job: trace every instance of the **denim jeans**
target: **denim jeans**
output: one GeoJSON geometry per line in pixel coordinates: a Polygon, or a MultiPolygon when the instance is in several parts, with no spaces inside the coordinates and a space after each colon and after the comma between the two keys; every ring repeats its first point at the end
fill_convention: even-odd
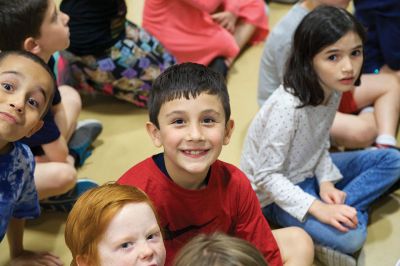
{"type": "MultiPolygon", "coordinates": [[[[368,209],[372,202],[380,196],[392,186],[400,178],[400,152],[393,149],[383,149],[379,150],[368,150],[349,152],[335,153],[331,154],[332,159],[335,164],[343,175],[343,179],[336,183],[335,187],[347,193],[345,204],[357,208],[358,225],[356,229],[352,229],[344,233],[329,225],[321,222],[310,215],[307,216],[305,221],[301,222],[286,212],[277,205],[273,203],[263,208],[263,212],[265,217],[272,222],[283,227],[294,226],[300,227],[307,231],[313,239],[315,243],[335,249],[345,253],[351,254],[360,249],[366,240],[368,219],[368,209]]],[[[306,192],[319,199],[319,186],[316,178],[309,178],[297,184],[306,192]]]]}

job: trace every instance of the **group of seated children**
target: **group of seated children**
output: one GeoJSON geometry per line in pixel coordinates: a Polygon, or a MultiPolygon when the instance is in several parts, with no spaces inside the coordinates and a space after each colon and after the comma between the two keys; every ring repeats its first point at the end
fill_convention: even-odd
{"type": "MultiPolygon", "coordinates": [[[[93,120],[88,120],[77,122],[81,107],[81,101],[80,96],[76,90],[69,86],[64,85],[55,88],[55,92],[49,110],[43,118],[44,123],[42,128],[34,134],[21,140],[31,148],[36,162],[34,177],[41,205],[44,209],[69,211],[79,194],[89,188],[97,186],[95,182],[89,179],[77,179],[76,167],[82,166],[87,157],[91,154],[90,146],[103,129],[100,122],[93,120]]],[[[53,0],[47,0],[29,1],[18,0],[14,1],[0,1],[0,31],[2,36],[8,36],[0,39],[0,51],[21,50],[30,52],[38,56],[49,65],[53,72],[57,74],[57,63],[52,55],[57,51],[65,49],[69,44],[68,16],[58,11],[56,4],[53,0]]]]}
{"type": "MultiPolygon", "coordinates": [[[[308,13],[295,31],[282,84],[268,99],[253,120],[247,135],[239,169],[218,159],[223,146],[229,143],[234,128],[227,89],[224,77],[210,68],[196,63],[184,63],[169,67],[155,79],[147,102],[150,120],[145,127],[155,147],[163,147],[163,152],[152,156],[135,165],[119,178],[116,184],[108,184],[89,190],[80,197],[68,216],[65,233],[66,242],[72,253],[72,265],[143,265],[220,265],[231,263],[237,265],[312,265],[314,258],[314,242],[319,260],[328,265],[356,265],[354,254],[360,250],[366,239],[368,219],[368,207],[400,178],[400,152],[395,149],[364,150],[329,154],[330,141],[329,130],[333,122],[342,94],[350,91],[362,82],[363,48],[365,37],[364,28],[349,12],[341,8],[321,6],[308,13]],[[271,231],[266,219],[283,228],[271,231]],[[229,238],[216,232],[243,239],[229,238]]],[[[29,52],[0,52],[0,113],[1,239],[7,229],[12,260],[17,263],[41,261],[42,265],[63,265],[59,258],[49,253],[36,253],[24,250],[22,243],[23,219],[37,217],[40,210],[33,176],[35,163],[32,154],[26,145],[16,141],[34,134],[44,124],[43,118],[56,90],[55,80],[51,71],[42,60],[29,52]]],[[[58,22],[55,6],[50,5],[51,23],[58,22]]]]}
{"type": "MultiPolygon", "coordinates": [[[[395,60],[399,64],[399,57],[395,50],[400,49],[400,45],[393,38],[393,34],[388,31],[395,32],[400,31],[398,15],[399,6],[398,1],[393,0],[382,2],[364,0],[355,2],[356,14],[361,13],[364,17],[367,10],[371,10],[369,14],[370,19],[365,19],[361,22],[368,20],[368,36],[367,43],[373,43],[373,45],[366,45],[364,50],[365,60],[363,69],[365,72],[361,75],[360,84],[356,84],[351,90],[344,92],[330,131],[332,145],[351,149],[368,147],[373,145],[379,148],[395,147],[397,143],[395,137],[397,132],[400,110],[400,75],[389,71],[370,71],[371,65],[380,67],[388,60],[389,64],[395,60]],[[380,21],[379,32],[372,24],[379,20],[372,17],[372,13],[376,13],[383,17],[380,21]],[[380,54],[384,54],[385,61],[381,62],[380,54]],[[390,23],[395,25],[385,29],[390,23]]],[[[321,0],[317,1],[309,0],[303,0],[292,7],[289,11],[277,24],[271,32],[265,44],[260,63],[258,89],[258,102],[261,107],[270,95],[283,83],[286,63],[290,53],[294,32],[304,17],[311,11],[321,5],[329,5],[344,8],[348,7],[350,0],[321,0]]]]}

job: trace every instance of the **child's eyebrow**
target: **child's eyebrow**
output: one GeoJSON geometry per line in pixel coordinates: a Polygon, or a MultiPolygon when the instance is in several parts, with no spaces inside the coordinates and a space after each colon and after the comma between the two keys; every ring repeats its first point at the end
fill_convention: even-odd
{"type": "Polygon", "coordinates": [[[177,111],[173,111],[165,115],[167,116],[165,117],[169,117],[175,115],[183,115],[185,112],[184,111],[176,110],[177,111]]]}
{"type": "Polygon", "coordinates": [[[47,96],[45,90],[40,86],[39,85],[38,89],[42,94],[45,99],[46,102],[47,100],[47,96]]]}
{"type": "Polygon", "coordinates": [[[210,113],[216,115],[220,115],[220,112],[217,111],[213,109],[207,109],[201,112],[204,114],[206,114],[210,113]]]}
{"type": "MultiPolygon", "coordinates": [[[[0,77],[2,75],[11,74],[16,75],[23,78],[26,77],[23,74],[17,71],[9,70],[10,71],[5,71],[0,73],[0,77]]],[[[47,100],[47,96],[45,90],[42,88],[44,87],[38,86],[38,90],[42,93],[45,99],[46,100],[47,100]]]]}
{"type": "MultiPolygon", "coordinates": [[[[332,49],[328,50],[325,52],[326,54],[331,53],[335,53],[341,51],[340,49],[332,49]]],[[[363,46],[364,45],[361,44],[357,45],[354,47],[349,50],[352,50],[361,49],[363,46]]]]}
{"type": "Polygon", "coordinates": [[[4,71],[0,73],[0,75],[11,74],[16,75],[22,77],[23,77],[25,76],[21,73],[17,71],[14,71],[10,70],[8,71],[4,71]]]}

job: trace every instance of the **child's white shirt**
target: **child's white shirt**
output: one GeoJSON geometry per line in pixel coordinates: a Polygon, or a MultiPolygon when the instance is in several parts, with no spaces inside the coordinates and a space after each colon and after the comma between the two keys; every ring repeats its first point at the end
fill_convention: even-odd
{"type": "Polygon", "coordinates": [[[274,202],[287,212],[299,220],[304,221],[307,212],[315,198],[295,185],[307,178],[316,177],[319,183],[326,181],[336,182],[343,177],[332,161],[328,150],[330,145],[329,138],[329,130],[333,122],[341,96],[340,92],[333,92],[327,104],[316,106],[308,106],[301,108],[297,108],[300,104],[300,99],[285,91],[281,85],[266,101],[253,120],[249,128],[245,141],[240,166],[250,180],[262,207],[274,202]]]}

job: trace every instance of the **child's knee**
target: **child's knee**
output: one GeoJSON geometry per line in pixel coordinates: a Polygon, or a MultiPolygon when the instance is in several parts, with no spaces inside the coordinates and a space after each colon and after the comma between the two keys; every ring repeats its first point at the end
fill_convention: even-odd
{"type": "Polygon", "coordinates": [[[298,227],[289,227],[284,229],[273,230],[273,232],[281,252],[281,255],[286,264],[291,265],[311,265],[314,259],[314,244],[312,238],[302,229],[298,227]],[[301,264],[297,264],[300,262],[301,260],[301,264]]]}
{"type": "Polygon", "coordinates": [[[311,237],[306,231],[301,228],[297,227],[290,227],[291,233],[290,231],[291,239],[291,243],[296,247],[298,254],[298,255],[302,255],[302,257],[313,258],[314,256],[314,245],[313,241],[311,237]]]}
{"type": "Polygon", "coordinates": [[[68,164],[60,164],[59,174],[54,178],[54,185],[60,189],[61,190],[65,192],[71,189],[75,186],[77,178],[77,174],[76,169],[72,166],[68,164]]]}
{"type": "Polygon", "coordinates": [[[366,240],[366,233],[365,229],[359,228],[361,229],[357,229],[351,230],[345,234],[343,234],[334,239],[335,243],[333,244],[333,248],[347,254],[353,254],[362,248],[366,240]]]}
{"type": "Polygon", "coordinates": [[[63,102],[67,102],[68,108],[69,110],[72,109],[80,112],[82,108],[82,101],[80,96],[76,89],[73,88],[73,87],[66,85],[62,85],[58,87],[61,94],[61,97],[63,102]]]}
{"type": "Polygon", "coordinates": [[[352,142],[354,143],[358,143],[359,146],[362,147],[370,146],[375,140],[377,136],[378,132],[376,127],[372,124],[364,123],[363,125],[354,129],[354,132],[352,132],[352,142]]]}

